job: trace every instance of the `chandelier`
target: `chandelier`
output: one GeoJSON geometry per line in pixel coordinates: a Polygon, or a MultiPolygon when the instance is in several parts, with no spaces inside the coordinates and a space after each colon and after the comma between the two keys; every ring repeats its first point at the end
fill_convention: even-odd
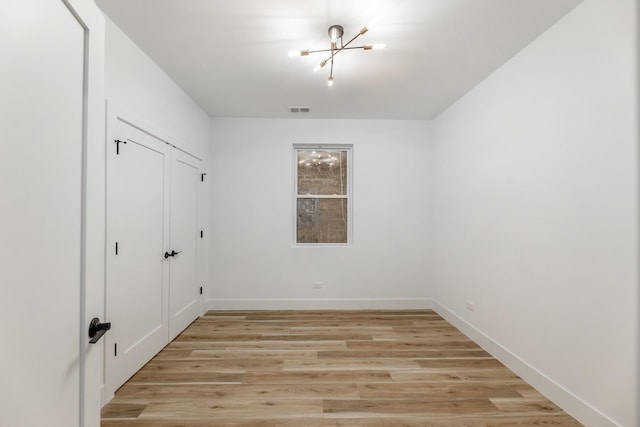
{"type": "Polygon", "coordinates": [[[305,50],[289,52],[289,57],[300,56],[307,56],[314,53],[329,53],[329,56],[314,68],[314,72],[316,72],[328,64],[330,64],[330,70],[328,80],[328,86],[332,87],[334,79],[333,75],[334,59],[337,54],[345,50],[363,49],[362,50],[383,49],[385,45],[381,43],[377,44],[367,44],[359,46],[350,46],[350,44],[360,36],[365,34],[368,30],[367,27],[363,27],[358,34],[357,34],[346,43],[343,42],[344,28],[340,25],[333,25],[328,28],[328,33],[330,40],[330,49],[312,50],[305,50]]]}

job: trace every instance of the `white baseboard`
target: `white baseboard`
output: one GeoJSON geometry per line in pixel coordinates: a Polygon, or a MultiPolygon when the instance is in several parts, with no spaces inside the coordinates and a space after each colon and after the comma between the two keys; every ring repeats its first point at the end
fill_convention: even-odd
{"type": "Polygon", "coordinates": [[[210,299],[205,302],[205,310],[308,310],[325,309],[332,310],[385,309],[428,309],[432,308],[432,300],[427,298],[393,298],[389,299],[210,299]]]}
{"type": "Polygon", "coordinates": [[[432,308],[441,316],[523,379],[568,413],[586,426],[611,427],[621,426],[599,411],[539,371],[506,348],[479,330],[436,300],[431,300],[432,308]]]}
{"type": "Polygon", "coordinates": [[[105,406],[113,397],[114,396],[107,398],[106,391],[106,386],[104,383],[100,385],[100,397],[101,407],[105,406]]]}

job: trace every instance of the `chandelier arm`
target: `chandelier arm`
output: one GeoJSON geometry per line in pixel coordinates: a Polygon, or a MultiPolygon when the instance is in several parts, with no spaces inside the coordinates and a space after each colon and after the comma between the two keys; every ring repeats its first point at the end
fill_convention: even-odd
{"type": "Polygon", "coordinates": [[[335,46],[332,42],[331,47],[331,55],[330,60],[331,58],[330,74],[329,78],[332,79],[333,75],[334,57],[337,52],[334,51],[337,50],[333,47],[335,46]]]}
{"type": "Polygon", "coordinates": [[[342,47],[342,49],[347,48],[347,46],[351,43],[361,35],[359,32],[358,34],[355,35],[357,36],[355,36],[345,44],[342,47]]]}
{"type": "Polygon", "coordinates": [[[333,76],[333,70],[334,62],[332,57],[331,61],[330,76],[328,77],[332,78],[333,76]]]}
{"type": "Polygon", "coordinates": [[[333,60],[333,57],[343,50],[362,48],[364,49],[364,46],[360,47],[354,47],[350,48],[347,46],[362,34],[359,33],[355,36],[345,44],[341,48],[336,50],[334,54],[334,48],[325,50],[323,51],[331,51],[332,55],[325,60],[324,62],[331,60],[333,60]]]}
{"type": "MultiPolygon", "coordinates": [[[[342,50],[365,49],[365,46],[354,46],[352,47],[342,47],[338,49],[334,49],[336,53],[342,50]]],[[[323,49],[319,50],[309,50],[308,53],[310,54],[315,53],[330,52],[333,50],[331,49],[323,49]]]]}

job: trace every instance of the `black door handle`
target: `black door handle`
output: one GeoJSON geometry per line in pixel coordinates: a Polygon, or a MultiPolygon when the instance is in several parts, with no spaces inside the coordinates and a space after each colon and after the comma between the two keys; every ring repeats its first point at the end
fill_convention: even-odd
{"type": "Polygon", "coordinates": [[[100,323],[100,319],[96,317],[91,320],[88,333],[91,339],[89,343],[93,344],[97,343],[104,334],[111,328],[111,322],[100,323]]]}
{"type": "Polygon", "coordinates": [[[167,252],[165,252],[164,257],[166,259],[170,257],[174,257],[178,254],[182,252],[183,251],[178,251],[172,250],[172,252],[171,253],[167,252]]]}

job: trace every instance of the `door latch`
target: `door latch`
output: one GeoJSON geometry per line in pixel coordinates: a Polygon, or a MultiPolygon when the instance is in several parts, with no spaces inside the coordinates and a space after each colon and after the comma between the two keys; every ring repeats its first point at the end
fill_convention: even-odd
{"type": "Polygon", "coordinates": [[[109,322],[101,323],[98,317],[91,319],[88,332],[90,339],[89,343],[93,344],[97,343],[100,339],[111,327],[111,323],[109,322]]]}

